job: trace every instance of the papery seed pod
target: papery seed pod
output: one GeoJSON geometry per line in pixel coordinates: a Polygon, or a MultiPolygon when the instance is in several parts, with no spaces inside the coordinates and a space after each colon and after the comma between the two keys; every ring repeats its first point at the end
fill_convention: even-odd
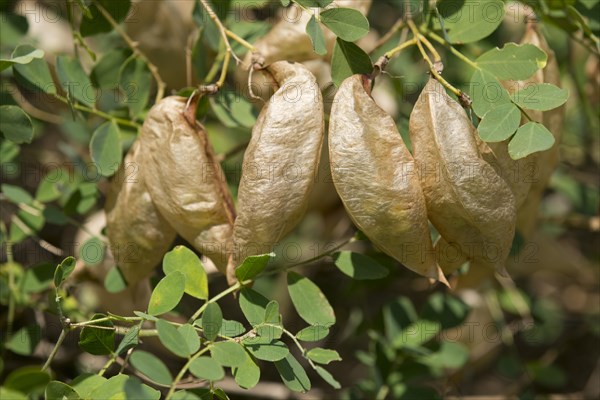
{"type": "Polygon", "coordinates": [[[445,278],[435,260],[429,231],[425,201],[421,188],[414,160],[404,144],[393,119],[375,103],[370,94],[370,80],[362,75],[354,75],[343,81],[336,95],[332,109],[329,130],[329,147],[332,175],[335,186],[351,218],[376,246],[418,274],[435,279],[447,284],[445,278]]]}
{"type": "Polygon", "coordinates": [[[131,285],[150,275],[172,243],[176,235],[175,231],[158,211],[152,200],[148,190],[145,177],[147,172],[141,161],[141,148],[140,141],[135,141],[117,172],[112,179],[105,204],[107,233],[113,255],[127,282],[131,285]]]}
{"type": "Polygon", "coordinates": [[[476,136],[477,132],[462,107],[448,96],[441,84],[434,79],[430,79],[420,95],[410,116],[409,129],[415,158],[419,164],[421,181],[426,201],[429,218],[438,231],[449,243],[459,246],[461,251],[472,261],[491,266],[501,273],[505,272],[505,262],[509,254],[514,233],[516,212],[514,196],[506,183],[489,163],[484,160],[480,153],[476,136]]]}
{"type": "Polygon", "coordinates": [[[225,274],[235,212],[224,174],[211,146],[203,126],[196,122],[192,126],[184,116],[187,98],[173,96],[165,98],[151,108],[142,128],[141,139],[146,180],[153,200],[161,214],[165,217],[177,232],[200,252],[210,258],[221,272],[225,274]]]}
{"type": "Polygon", "coordinates": [[[238,214],[234,228],[234,248],[230,271],[230,282],[234,279],[232,272],[247,256],[267,252],[297,224],[305,211],[314,182],[322,147],[324,126],[323,99],[314,77],[302,64],[280,61],[267,67],[266,72],[271,74],[279,87],[261,111],[252,132],[252,138],[245,152],[238,194],[238,214]]]}

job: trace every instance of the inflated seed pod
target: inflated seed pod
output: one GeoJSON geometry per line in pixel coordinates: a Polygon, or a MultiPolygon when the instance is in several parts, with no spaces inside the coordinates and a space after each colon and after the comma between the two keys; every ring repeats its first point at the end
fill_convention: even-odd
{"type": "Polygon", "coordinates": [[[393,119],[377,105],[370,95],[371,80],[363,75],[355,75],[346,79],[341,85],[334,99],[329,126],[329,149],[332,175],[335,186],[352,220],[369,238],[380,249],[418,274],[435,279],[447,284],[445,278],[436,262],[431,241],[424,198],[414,160],[404,144],[393,119]]]}
{"type": "Polygon", "coordinates": [[[131,285],[150,275],[172,243],[176,235],[175,231],[158,211],[152,200],[148,190],[145,177],[147,172],[141,161],[141,148],[140,141],[135,141],[125,158],[118,171],[112,179],[107,195],[105,206],[107,225],[106,229],[112,252],[116,263],[120,268],[127,282],[131,285]]]}
{"type": "Polygon", "coordinates": [[[238,194],[238,214],[234,227],[234,248],[230,270],[230,281],[235,278],[231,274],[246,256],[269,252],[274,244],[282,238],[298,223],[306,209],[318,166],[324,133],[324,117],[322,96],[314,77],[302,64],[282,61],[274,63],[266,68],[266,72],[272,75],[279,88],[267,102],[261,111],[253,128],[251,139],[244,156],[241,179],[238,194]]]}
{"type": "Polygon", "coordinates": [[[151,108],[143,125],[141,139],[146,181],[154,203],[160,212],[177,232],[200,252],[210,258],[221,272],[225,273],[232,234],[233,221],[235,217],[232,199],[226,183],[225,176],[210,144],[203,126],[196,122],[192,125],[184,116],[187,98],[172,96],[163,99],[151,108]]]}
{"type": "Polygon", "coordinates": [[[499,273],[504,273],[506,260],[510,251],[515,229],[516,210],[513,193],[504,180],[488,162],[484,160],[480,152],[475,129],[462,107],[447,94],[441,84],[434,79],[430,79],[420,95],[410,116],[409,130],[415,158],[419,164],[421,181],[430,220],[446,241],[457,247],[470,261],[494,267],[499,273]]]}

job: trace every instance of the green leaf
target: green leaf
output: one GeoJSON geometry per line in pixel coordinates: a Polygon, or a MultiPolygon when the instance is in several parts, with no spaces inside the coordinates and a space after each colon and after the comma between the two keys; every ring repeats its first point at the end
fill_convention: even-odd
{"type": "Polygon", "coordinates": [[[551,132],[542,124],[535,122],[528,122],[519,128],[510,142],[508,146],[508,150],[510,157],[516,160],[527,156],[533,153],[550,149],[555,144],[555,139],[551,132]]]}
{"type": "Polygon", "coordinates": [[[499,142],[507,139],[514,134],[520,125],[521,117],[521,111],[512,103],[507,103],[490,110],[484,115],[477,129],[482,140],[489,142],[499,142]]]}
{"type": "Polygon", "coordinates": [[[205,337],[210,341],[214,341],[217,337],[222,325],[223,318],[222,317],[222,312],[219,306],[216,302],[212,302],[207,304],[207,306],[202,315],[202,327],[205,337]]]}
{"type": "Polygon", "coordinates": [[[184,340],[188,348],[190,354],[194,353],[198,351],[200,347],[200,339],[198,334],[196,330],[192,325],[188,324],[184,324],[177,328],[178,332],[180,333],[184,340]]]}
{"type": "Polygon", "coordinates": [[[12,105],[2,105],[0,108],[0,112],[2,116],[0,119],[0,131],[6,139],[18,144],[29,143],[33,140],[33,126],[30,118],[20,107],[12,105]]]}
{"type": "Polygon", "coordinates": [[[333,51],[331,64],[332,72],[332,79],[334,84],[339,87],[343,80],[355,74],[368,74],[372,72],[373,66],[370,57],[361,48],[351,42],[347,42],[339,38],[337,38],[333,51]]]}
{"type": "Polygon", "coordinates": [[[547,111],[558,107],[564,104],[567,100],[569,96],[568,90],[560,88],[554,85],[546,83],[534,84],[528,85],[524,88],[512,94],[511,97],[516,104],[523,108],[532,110],[547,111]]]}
{"type": "Polygon", "coordinates": [[[473,75],[470,82],[471,88],[472,107],[474,111],[479,117],[483,117],[486,113],[492,109],[511,102],[509,94],[496,77],[486,70],[477,70],[473,75]]]}
{"type": "Polygon", "coordinates": [[[95,374],[90,373],[86,373],[78,376],[69,384],[75,389],[82,399],[86,399],[91,398],[92,392],[105,383],[108,379],[95,374]]]}
{"type": "Polygon", "coordinates": [[[311,387],[310,381],[305,371],[300,364],[290,352],[283,360],[275,361],[275,365],[285,385],[291,390],[297,392],[307,392],[311,387]]]}
{"type": "Polygon", "coordinates": [[[155,400],[159,400],[160,396],[160,392],[144,384],[136,377],[122,374],[117,375],[112,377],[103,384],[94,390],[90,396],[91,399],[134,399],[155,400]]]}
{"type": "Polygon", "coordinates": [[[171,251],[166,253],[163,259],[163,270],[167,275],[173,271],[181,271],[185,276],[186,280],[185,293],[190,295],[199,299],[207,299],[209,295],[208,282],[207,276],[203,264],[197,255],[192,251],[184,246],[177,246],[171,251]]]}
{"type": "Polygon", "coordinates": [[[266,307],[269,302],[269,300],[254,290],[249,288],[242,288],[240,292],[239,304],[242,311],[248,322],[253,326],[261,324],[264,318],[266,307]]]}
{"type": "Polygon", "coordinates": [[[0,72],[8,68],[14,64],[27,64],[31,62],[35,59],[43,59],[44,55],[44,51],[40,49],[35,49],[27,54],[8,59],[0,59],[0,72]]]}
{"type": "MultiPolygon", "coordinates": [[[[13,64],[13,71],[17,82],[29,89],[36,90],[40,90],[45,93],[52,94],[56,94],[56,87],[52,78],[47,62],[42,58],[40,59],[37,58],[26,64],[13,64]]],[[[15,58],[28,55],[37,49],[29,45],[19,45],[13,52],[11,58],[15,59],[15,58]]]]}
{"type": "Polygon", "coordinates": [[[119,127],[115,122],[108,121],[100,125],[94,132],[90,144],[90,151],[92,159],[95,162],[99,172],[103,176],[110,177],[117,171],[122,159],[122,148],[119,127]]]}
{"type": "Polygon", "coordinates": [[[26,269],[20,285],[24,293],[28,294],[35,293],[40,293],[48,289],[53,281],[54,272],[56,268],[54,264],[50,262],[45,262],[26,269]]]}
{"type": "Polygon", "coordinates": [[[256,117],[252,104],[236,92],[232,91],[223,91],[209,98],[210,104],[213,111],[217,117],[226,127],[233,128],[242,126],[248,128],[253,127],[256,121],[256,117]]]}
{"type": "Polygon", "coordinates": [[[412,302],[408,297],[401,296],[383,306],[383,317],[385,336],[390,342],[394,340],[394,338],[398,337],[406,327],[418,319],[416,311],[412,302]]]}
{"type": "Polygon", "coordinates": [[[387,276],[389,273],[388,269],[383,266],[373,259],[367,256],[361,254],[348,251],[343,251],[333,254],[333,257],[336,267],[345,274],[356,280],[365,280],[380,279],[387,276]]]}
{"type": "Polygon", "coordinates": [[[239,386],[246,389],[250,389],[254,387],[259,382],[260,378],[260,369],[253,357],[246,353],[246,358],[244,362],[232,370],[233,375],[236,382],[239,386]]]}
{"type": "Polygon", "coordinates": [[[104,260],[105,250],[105,245],[98,237],[94,236],[89,239],[85,241],[80,249],[80,256],[87,265],[94,266],[100,264],[104,260]]]}
{"type": "Polygon", "coordinates": [[[279,311],[279,304],[274,300],[273,300],[268,303],[266,307],[265,312],[264,322],[269,323],[275,324],[279,324],[280,322],[281,317],[279,311]]]}
{"type": "Polygon", "coordinates": [[[9,340],[5,344],[5,348],[10,350],[15,353],[20,355],[27,356],[32,355],[41,339],[41,332],[39,326],[31,325],[33,326],[24,327],[13,333],[9,340]]]}
{"type": "Polygon", "coordinates": [[[138,57],[130,57],[128,61],[123,66],[120,71],[119,84],[125,96],[125,103],[128,107],[133,118],[138,117],[145,109],[150,97],[150,90],[152,86],[152,76],[146,62],[138,57]]]}
{"type": "Polygon", "coordinates": [[[127,49],[115,49],[106,53],[92,69],[91,76],[92,81],[97,88],[110,90],[116,88],[119,82],[119,74],[121,66],[125,64],[131,55],[131,51],[127,49]]]}
{"type": "Polygon", "coordinates": [[[152,315],[147,314],[143,312],[137,311],[133,311],[134,315],[135,315],[144,319],[144,320],[151,321],[155,322],[158,321],[158,318],[152,315]]]}
{"type": "Polygon", "coordinates": [[[247,257],[240,266],[235,269],[235,274],[238,280],[242,282],[249,279],[253,279],[264,270],[271,259],[275,257],[275,253],[266,254],[251,256],[247,257]]]}
{"type": "Polygon", "coordinates": [[[65,92],[69,94],[69,99],[74,99],[87,106],[93,107],[95,103],[97,95],[95,90],[88,76],[81,65],[79,59],[71,56],[63,55],[58,55],[56,62],[56,72],[60,83],[65,92]]]}
{"type": "Polygon", "coordinates": [[[341,39],[348,42],[353,42],[365,36],[369,31],[369,22],[365,16],[358,10],[349,8],[333,8],[322,11],[320,14],[320,21],[341,39]]]}
{"type": "Polygon", "coordinates": [[[129,361],[134,368],[155,382],[165,385],[171,385],[173,378],[169,370],[161,360],[153,354],[142,350],[136,350],[131,355],[129,361]]]}
{"type": "Polygon", "coordinates": [[[214,343],[210,347],[211,357],[222,366],[231,367],[236,367],[243,364],[245,362],[246,354],[245,350],[239,343],[231,341],[222,341],[214,343]]]}
{"type": "Polygon", "coordinates": [[[315,16],[312,15],[306,26],[306,32],[310,38],[315,52],[320,55],[326,55],[327,51],[324,33],[320,25],[316,20],[315,16]]]}
{"type": "Polygon", "coordinates": [[[184,338],[174,325],[160,318],[156,323],[159,339],[164,346],[170,351],[179,357],[186,358],[190,356],[190,352],[187,344],[184,338]]]}
{"type": "Polygon", "coordinates": [[[73,256],[69,256],[62,261],[57,267],[54,274],[54,285],[58,288],[69,276],[75,268],[76,264],[76,260],[73,256]]]}
{"type": "Polygon", "coordinates": [[[80,399],[79,394],[70,386],[62,382],[58,381],[50,381],[46,387],[45,392],[45,400],[76,400],[80,399]]]}
{"type": "Polygon", "coordinates": [[[439,350],[430,354],[420,357],[419,358],[419,362],[429,366],[434,369],[439,369],[443,372],[448,369],[455,369],[460,368],[465,365],[469,358],[469,349],[461,343],[457,342],[452,342],[442,341],[439,350]]]}
{"type": "MultiPolygon", "coordinates": [[[[458,4],[465,4],[458,12],[444,19],[444,25],[448,32],[449,39],[453,43],[468,43],[478,41],[488,36],[496,30],[503,20],[504,14],[504,5],[502,0],[480,0],[476,2],[463,2],[458,4]]],[[[455,2],[450,4],[457,4],[455,2]]]]}
{"type": "Polygon", "coordinates": [[[339,389],[341,388],[341,384],[326,370],[322,367],[320,366],[316,366],[315,370],[325,381],[335,389],[339,389]]]}
{"type": "Polygon", "coordinates": [[[27,191],[22,188],[18,186],[6,184],[2,184],[0,187],[2,192],[7,199],[17,205],[22,203],[25,204],[30,204],[33,202],[33,198],[27,191]]]}
{"type": "Polygon", "coordinates": [[[140,325],[135,325],[127,332],[119,344],[115,352],[116,356],[121,354],[138,345],[138,336],[140,329],[140,325]]]}
{"type": "Polygon", "coordinates": [[[298,340],[308,342],[314,342],[319,341],[325,338],[329,333],[329,329],[324,326],[310,326],[305,328],[300,331],[295,335],[298,340]]]}
{"type": "Polygon", "coordinates": [[[104,286],[106,290],[110,293],[119,293],[127,288],[127,284],[120,270],[117,266],[113,266],[115,267],[110,268],[105,278],[104,282],[104,286]]]}
{"type": "Polygon", "coordinates": [[[340,361],[342,360],[340,356],[337,351],[329,349],[325,349],[317,347],[308,351],[307,354],[308,358],[318,363],[323,364],[328,364],[333,361],[340,361]]]}
{"type": "Polygon", "coordinates": [[[206,356],[201,356],[196,359],[190,364],[189,369],[192,374],[197,377],[201,379],[205,379],[211,381],[218,381],[224,378],[225,374],[223,369],[221,365],[211,358],[206,356]]]}
{"type": "MultiPolygon", "coordinates": [[[[85,351],[93,355],[107,355],[113,353],[115,346],[115,333],[114,329],[104,329],[88,326],[84,326],[80,333],[79,346],[85,351]]],[[[94,325],[101,327],[113,328],[114,326],[110,319],[105,321],[95,322],[94,325]]],[[[91,320],[93,321],[107,317],[104,314],[95,314],[91,320]]]]}
{"type": "Polygon", "coordinates": [[[394,339],[393,344],[394,348],[403,348],[407,347],[411,348],[415,348],[427,342],[436,336],[441,331],[441,323],[427,320],[418,320],[405,328],[399,336],[394,339]]]}
{"type": "Polygon", "coordinates": [[[547,56],[544,51],[532,44],[523,44],[507,43],[501,48],[495,48],[488,51],[477,58],[476,63],[480,68],[489,72],[501,80],[522,80],[527,79],[533,75],[537,70],[545,67],[547,60],[547,56]]]}
{"type": "Polygon", "coordinates": [[[257,338],[244,339],[243,343],[247,350],[256,358],[260,360],[271,361],[278,361],[283,359],[289,354],[289,350],[285,343],[279,340],[272,340],[268,338],[255,337],[257,338]]]}
{"type": "MultiPolygon", "coordinates": [[[[84,37],[102,33],[112,32],[113,28],[109,21],[102,15],[97,6],[93,3],[89,7],[90,18],[82,18],[80,26],[80,33],[84,37]]],[[[115,1],[111,0],[98,0],[98,2],[111,16],[116,22],[122,22],[128,14],[130,6],[130,0],[115,1]]]]}
{"type": "Polygon", "coordinates": [[[456,327],[462,324],[466,319],[470,311],[470,307],[465,302],[455,295],[448,293],[437,292],[430,295],[421,313],[422,318],[432,321],[436,321],[440,323],[443,330],[456,327]]]}
{"type": "Polygon", "coordinates": [[[148,313],[152,315],[158,315],[163,314],[175,308],[180,301],[184,293],[185,285],[185,277],[180,271],[175,271],[162,278],[154,289],[151,295],[148,308],[148,313]]]}
{"type": "Polygon", "coordinates": [[[334,311],[330,304],[317,285],[308,279],[294,272],[288,272],[287,280],[288,284],[288,290],[293,304],[298,313],[305,321],[311,325],[322,325],[328,327],[335,323],[335,316],[334,311]]]}
{"type": "Polygon", "coordinates": [[[39,390],[43,390],[47,384],[52,380],[50,376],[47,372],[41,371],[41,366],[26,366],[11,371],[5,379],[3,383],[4,388],[13,390],[21,393],[34,394],[39,390]]]}
{"type": "MultiPolygon", "coordinates": [[[[0,386],[0,399],[17,400],[27,400],[29,399],[26,394],[22,393],[23,392],[16,391],[0,386]]],[[[0,18],[2,17],[1,15],[0,18]]]]}

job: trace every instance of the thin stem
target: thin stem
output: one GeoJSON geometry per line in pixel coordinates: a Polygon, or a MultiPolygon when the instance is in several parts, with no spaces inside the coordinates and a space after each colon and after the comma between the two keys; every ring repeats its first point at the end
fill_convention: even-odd
{"type": "Polygon", "coordinates": [[[251,44],[230,30],[229,29],[225,29],[226,35],[237,42],[241,45],[247,49],[252,52],[256,52],[256,48],[251,44]]]}
{"type": "MultiPolygon", "coordinates": [[[[106,113],[99,110],[87,107],[82,105],[78,103],[71,103],[74,109],[99,116],[107,120],[113,121],[118,124],[132,127],[138,129],[142,126],[135,122],[119,118],[106,113]]],[[[65,104],[69,104],[69,100],[59,94],[54,94],[53,97],[65,104]]]]}
{"type": "Polygon", "coordinates": [[[433,56],[436,63],[441,62],[441,57],[440,55],[435,48],[427,38],[420,33],[419,32],[418,38],[428,49],[433,56]]]}
{"type": "Polygon", "coordinates": [[[389,59],[393,57],[399,53],[403,50],[413,45],[417,44],[418,40],[414,38],[401,44],[396,47],[385,53],[385,57],[389,59]]]}
{"type": "Polygon", "coordinates": [[[116,360],[116,356],[111,356],[111,357],[103,367],[98,373],[97,375],[102,376],[103,376],[106,371],[116,360]]]}
{"type": "Polygon", "coordinates": [[[228,68],[232,53],[230,51],[226,51],[224,57],[224,61],[222,66],[221,73],[219,80],[215,84],[217,88],[221,88],[224,85],[228,70],[228,68]]]}
{"type": "Polygon", "coordinates": [[[433,32],[426,32],[427,36],[431,39],[441,44],[449,50],[454,55],[462,61],[468,65],[475,69],[480,69],[478,65],[473,61],[464,55],[441,37],[433,32]]]}
{"type": "Polygon", "coordinates": [[[147,58],[145,54],[138,49],[137,45],[114,19],[110,13],[97,1],[94,2],[98,9],[104,17],[132,50],[134,53],[146,63],[157,84],[157,92],[155,102],[158,103],[163,98],[166,87],[165,83],[160,76],[157,67],[147,58]]]}
{"type": "Polygon", "coordinates": [[[186,363],[182,368],[174,379],[172,383],[166,396],[166,400],[171,398],[179,382],[187,371],[192,362],[206,352],[210,348],[205,347],[193,355],[186,363]]]}
{"type": "Polygon", "coordinates": [[[437,70],[435,66],[425,51],[421,42],[420,38],[420,34],[416,26],[412,20],[408,20],[407,22],[414,35],[417,39],[417,46],[423,58],[428,65],[431,73],[435,79],[439,82],[446,88],[456,95],[460,100],[466,96],[461,90],[456,88],[443,78],[437,70]]]}
{"type": "Polygon", "coordinates": [[[242,286],[246,285],[252,282],[252,280],[248,280],[243,282],[238,282],[224,291],[220,293],[206,302],[190,317],[189,322],[192,323],[203,313],[209,303],[215,302],[229,294],[233,293],[242,288],[242,286]]]}
{"type": "Polygon", "coordinates": [[[104,322],[119,320],[119,321],[138,322],[144,320],[144,318],[140,317],[119,317],[119,319],[117,319],[111,316],[107,316],[102,318],[76,323],[71,324],[71,327],[82,327],[99,323],[104,322]]]}
{"type": "Polygon", "coordinates": [[[41,370],[44,371],[49,367],[52,361],[56,355],[62,343],[66,337],[67,333],[68,332],[66,328],[63,328],[58,339],[51,352],[41,370]]]}

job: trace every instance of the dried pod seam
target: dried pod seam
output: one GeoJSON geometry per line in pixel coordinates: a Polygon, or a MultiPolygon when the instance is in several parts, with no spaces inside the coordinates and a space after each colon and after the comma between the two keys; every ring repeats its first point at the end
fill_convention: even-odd
{"type": "Polygon", "coordinates": [[[204,128],[198,123],[191,124],[185,119],[186,98],[173,96],[162,100],[150,110],[144,123],[141,136],[143,159],[148,187],[153,200],[161,214],[165,217],[177,232],[200,252],[210,258],[221,272],[225,273],[232,234],[233,221],[235,217],[232,200],[226,183],[225,176],[209,142],[204,128]]]}
{"type": "MultiPolygon", "coordinates": [[[[434,79],[430,79],[421,94],[410,116],[409,129],[415,158],[419,164],[421,181],[426,201],[429,218],[440,233],[449,243],[460,248],[461,252],[470,260],[494,267],[499,273],[505,273],[505,262],[509,254],[514,233],[516,213],[514,196],[506,183],[489,163],[482,158],[478,145],[477,132],[462,107],[448,96],[443,87],[434,79]]],[[[439,263],[446,261],[441,258],[439,263]]]]}
{"type": "Polygon", "coordinates": [[[228,271],[231,283],[234,279],[233,270],[248,256],[267,252],[297,224],[306,209],[317,171],[324,133],[323,99],[314,76],[302,64],[280,61],[267,67],[266,71],[272,75],[279,88],[263,108],[252,131],[252,138],[245,152],[238,195],[238,214],[234,228],[234,250],[232,255],[231,266],[228,271]]]}
{"type": "Polygon", "coordinates": [[[370,95],[370,80],[362,75],[354,75],[343,82],[336,95],[332,109],[329,130],[329,147],[332,176],[337,190],[352,220],[379,248],[402,263],[408,268],[422,275],[447,283],[444,276],[436,262],[431,241],[424,198],[420,185],[415,163],[413,158],[404,144],[392,118],[376,104],[370,95]]]}
{"type": "Polygon", "coordinates": [[[175,231],[158,211],[152,200],[148,190],[145,177],[147,173],[142,162],[140,141],[135,141],[111,182],[107,195],[105,207],[107,222],[107,234],[116,263],[120,268],[127,282],[131,285],[150,275],[172,243],[176,235],[175,231]]]}

